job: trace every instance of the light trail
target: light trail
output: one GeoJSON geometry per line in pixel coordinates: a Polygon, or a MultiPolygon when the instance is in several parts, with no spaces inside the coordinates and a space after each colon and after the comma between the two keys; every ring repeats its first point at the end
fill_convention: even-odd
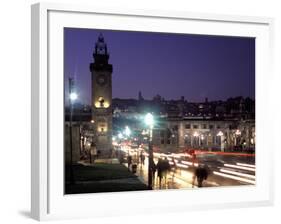
{"type": "Polygon", "coordinates": [[[247,177],[253,179],[257,178],[255,176],[255,175],[246,174],[234,171],[232,171],[224,169],[220,169],[221,172],[232,174],[240,176],[247,177]]]}
{"type": "MultiPolygon", "coordinates": [[[[192,166],[193,164],[192,162],[185,161],[181,161],[181,163],[192,166]]],[[[194,163],[194,167],[195,166],[198,167],[198,163],[194,163]]]]}
{"type": "Polygon", "coordinates": [[[176,162],[176,166],[179,167],[184,168],[188,168],[188,166],[183,164],[177,163],[176,162]]]}
{"type": "Polygon", "coordinates": [[[255,168],[253,168],[241,166],[229,164],[224,164],[224,166],[229,167],[241,169],[252,171],[255,171],[255,168]]]}
{"type": "Polygon", "coordinates": [[[174,154],[170,155],[172,157],[177,158],[181,158],[183,155],[179,153],[179,154],[172,153],[174,154]]]}
{"type": "Polygon", "coordinates": [[[256,168],[256,166],[254,165],[241,163],[236,163],[236,165],[249,167],[256,168]]]}
{"type": "Polygon", "coordinates": [[[255,154],[244,153],[230,152],[219,152],[221,151],[217,152],[209,152],[211,151],[203,152],[204,151],[200,152],[197,151],[195,154],[212,154],[221,155],[236,156],[242,156],[255,157],[255,154]]]}
{"type": "Polygon", "coordinates": [[[226,174],[219,172],[214,171],[213,174],[228,178],[244,182],[252,184],[255,184],[255,181],[254,180],[250,180],[240,177],[227,174],[226,174]]]}

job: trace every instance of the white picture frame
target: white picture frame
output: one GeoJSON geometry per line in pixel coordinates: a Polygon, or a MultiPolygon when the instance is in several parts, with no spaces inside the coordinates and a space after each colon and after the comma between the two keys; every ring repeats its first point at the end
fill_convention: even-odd
{"type": "Polygon", "coordinates": [[[266,106],[271,92],[271,85],[273,74],[271,69],[273,41],[273,19],[269,18],[241,16],[220,15],[184,12],[153,11],[120,9],[97,8],[93,6],[67,5],[61,4],[39,3],[32,6],[32,129],[32,162],[31,175],[32,179],[31,188],[31,214],[34,219],[41,220],[89,217],[112,216],[119,215],[163,212],[179,212],[188,210],[269,205],[273,204],[273,148],[270,133],[265,130],[270,130],[271,118],[269,108],[266,106]],[[63,100],[63,31],[63,27],[76,27],[127,30],[150,31],[218,35],[249,36],[256,37],[256,149],[257,182],[255,186],[225,187],[188,190],[150,191],[88,194],[78,195],[63,195],[63,100]],[[127,206],[133,201],[138,201],[132,206],[127,206]]]}

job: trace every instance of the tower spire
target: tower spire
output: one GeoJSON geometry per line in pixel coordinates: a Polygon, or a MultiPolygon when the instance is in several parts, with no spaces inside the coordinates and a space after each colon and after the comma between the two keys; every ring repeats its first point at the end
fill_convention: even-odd
{"type": "Polygon", "coordinates": [[[100,33],[98,37],[98,39],[96,43],[95,44],[95,49],[93,55],[95,61],[101,64],[108,64],[109,56],[107,49],[107,45],[104,39],[104,37],[102,33],[100,33]]]}

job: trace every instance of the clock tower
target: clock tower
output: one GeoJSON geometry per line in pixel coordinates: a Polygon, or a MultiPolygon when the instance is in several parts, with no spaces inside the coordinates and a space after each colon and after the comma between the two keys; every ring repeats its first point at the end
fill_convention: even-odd
{"type": "Polygon", "coordinates": [[[90,64],[90,69],[92,77],[92,119],[94,120],[95,140],[96,148],[100,153],[102,157],[110,156],[110,154],[112,147],[112,83],[112,73],[113,69],[111,64],[108,63],[109,55],[107,50],[107,46],[105,42],[102,34],[100,34],[96,43],[93,55],[94,62],[90,64]]]}

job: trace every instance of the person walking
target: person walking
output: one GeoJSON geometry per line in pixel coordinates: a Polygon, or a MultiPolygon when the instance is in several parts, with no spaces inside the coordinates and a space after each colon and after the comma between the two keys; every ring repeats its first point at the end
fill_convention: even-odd
{"type": "Polygon", "coordinates": [[[163,160],[160,158],[159,158],[156,166],[158,179],[159,183],[159,189],[161,189],[162,185],[163,171],[164,171],[163,160]]]}
{"type": "Polygon", "coordinates": [[[152,186],[154,186],[155,182],[155,175],[157,168],[153,159],[152,160],[151,164],[152,174],[152,186]]]}
{"type": "Polygon", "coordinates": [[[123,164],[124,160],[124,157],[122,153],[119,153],[118,155],[119,163],[122,164],[123,164]]]}
{"type": "Polygon", "coordinates": [[[204,166],[203,164],[199,164],[199,165],[195,170],[194,178],[198,180],[197,181],[198,187],[203,187],[203,181],[207,179],[208,177],[208,172],[207,165],[204,166]]]}
{"type": "Polygon", "coordinates": [[[128,169],[129,171],[132,163],[132,156],[130,155],[127,156],[128,169]]]}
{"type": "Polygon", "coordinates": [[[144,152],[141,152],[140,157],[141,166],[143,166],[144,165],[145,157],[143,153],[144,152]]]}

